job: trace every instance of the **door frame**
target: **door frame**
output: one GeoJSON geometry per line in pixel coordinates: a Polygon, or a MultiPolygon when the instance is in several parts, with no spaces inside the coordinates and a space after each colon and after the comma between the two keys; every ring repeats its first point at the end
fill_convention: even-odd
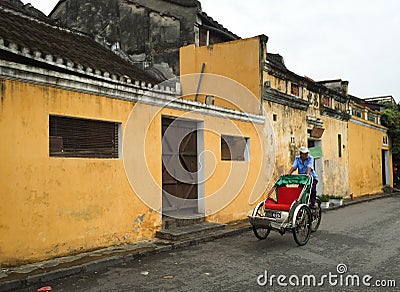
{"type": "MultiPolygon", "coordinates": [[[[198,215],[204,216],[206,212],[205,201],[205,178],[204,169],[205,165],[204,148],[204,121],[195,120],[191,119],[172,116],[166,115],[161,115],[161,130],[163,127],[163,119],[172,119],[181,121],[185,122],[186,121],[195,124],[196,135],[197,141],[197,150],[196,148],[197,156],[197,203],[195,209],[198,215]]],[[[163,163],[163,156],[164,150],[161,144],[162,150],[161,167],[163,163]]],[[[164,207],[162,202],[162,214],[167,213],[168,215],[168,211],[164,211],[164,207]]],[[[163,202],[163,194],[164,186],[162,180],[162,191],[161,193],[163,202]]],[[[163,139],[163,135],[161,135],[161,139],[163,139]]],[[[179,214],[179,209],[177,211],[179,214]]]]}
{"type": "Polygon", "coordinates": [[[383,149],[382,150],[382,185],[385,186],[390,186],[390,173],[389,156],[389,150],[383,149]]]}

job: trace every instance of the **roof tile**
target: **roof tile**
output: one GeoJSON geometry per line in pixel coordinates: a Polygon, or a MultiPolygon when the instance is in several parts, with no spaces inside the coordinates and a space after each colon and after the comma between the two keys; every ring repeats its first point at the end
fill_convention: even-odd
{"type": "Polygon", "coordinates": [[[93,71],[98,70],[111,76],[127,76],[134,80],[139,80],[154,83],[158,82],[154,78],[132,64],[118,56],[109,49],[98,43],[90,37],[81,33],[75,32],[61,27],[49,19],[44,21],[41,17],[36,17],[26,13],[25,11],[14,4],[15,0],[0,0],[0,36],[4,41],[4,45],[15,44],[21,55],[40,55],[41,61],[49,63],[51,55],[54,66],[61,63],[60,59],[69,61],[77,69],[87,71],[86,68],[92,68],[93,71]]]}

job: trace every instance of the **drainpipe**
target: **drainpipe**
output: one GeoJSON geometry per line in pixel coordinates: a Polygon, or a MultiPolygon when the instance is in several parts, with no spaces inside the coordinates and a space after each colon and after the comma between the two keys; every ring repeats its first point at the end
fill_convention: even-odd
{"type": "Polygon", "coordinates": [[[202,80],[205,66],[205,63],[203,63],[202,66],[199,80],[197,88],[195,97],[194,101],[197,101],[199,93],[202,80]]]}

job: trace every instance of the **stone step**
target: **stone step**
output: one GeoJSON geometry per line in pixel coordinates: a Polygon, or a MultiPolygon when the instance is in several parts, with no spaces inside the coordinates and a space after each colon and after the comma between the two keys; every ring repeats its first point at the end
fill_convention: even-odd
{"type": "Polygon", "coordinates": [[[194,238],[202,236],[206,234],[212,233],[216,231],[221,230],[225,228],[225,224],[221,224],[210,222],[203,222],[197,224],[189,225],[178,227],[168,229],[164,229],[156,232],[156,237],[163,239],[174,241],[177,241],[190,238],[194,238]]]}
{"type": "Polygon", "coordinates": [[[204,217],[200,217],[192,219],[182,219],[164,216],[163,221],[163,229],[168,229],[180,227],[197,224],[204,222],[205,222],[205,218],[204,217]]]}

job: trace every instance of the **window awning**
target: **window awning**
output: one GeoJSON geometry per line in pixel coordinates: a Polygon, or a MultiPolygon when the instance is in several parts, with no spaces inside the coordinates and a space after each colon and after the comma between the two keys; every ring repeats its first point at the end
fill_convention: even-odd
{"type": "Polygon", "coordinates": [[[319,158],[322,157],[323,153],[322,152],[322,148],[321,146],[317,146],[315,147],[309,148],[309,154],[315,158],[319,158]]]}
{"type": "Polygon", "coordinates": [[[310,137],[315,138],[321,138],[324,132],[324,128],[314,126],[314,127],[311,132],[310,135],[310,137]]]}

